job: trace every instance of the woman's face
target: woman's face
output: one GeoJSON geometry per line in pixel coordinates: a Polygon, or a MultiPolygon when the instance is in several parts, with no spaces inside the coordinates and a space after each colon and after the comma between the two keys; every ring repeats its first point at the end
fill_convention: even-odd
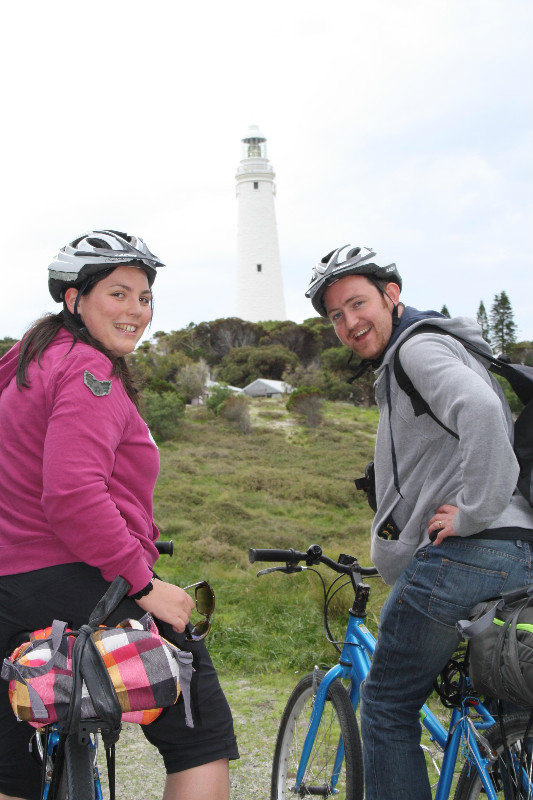
{"type": "MultiPolygon", "coordinates": [[[[91,336],[98,340],[106,349],[116,356],[123,356],[133,351],[151,319],[151,292],[145,272],[137,267],[120,266],[96,284],[88,294],[81,294],[77,310],[91,336]]],[[[65,292],[65,298],[69,311],[73,313],[78,290],[72,287],[65,292]]]]}

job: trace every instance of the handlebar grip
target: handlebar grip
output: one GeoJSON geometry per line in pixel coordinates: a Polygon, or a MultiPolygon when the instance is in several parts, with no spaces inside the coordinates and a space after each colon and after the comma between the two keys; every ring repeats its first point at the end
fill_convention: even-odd
{"type": "Polygon", "coordinates": [[[298,552],[293,549],[286,550],[268,549],[249,549],[249,559],[250,563],[254,563],[255,561],[274,562],[295,562],[301,560],[305,560],[307,554],[298,552]]]}
{"type": "Polygon", "coordinates": [[[168,541],[156,541],[155,545],[159,553],[167,555],[172,556],[174,550],[173,539],[168,541]]]}

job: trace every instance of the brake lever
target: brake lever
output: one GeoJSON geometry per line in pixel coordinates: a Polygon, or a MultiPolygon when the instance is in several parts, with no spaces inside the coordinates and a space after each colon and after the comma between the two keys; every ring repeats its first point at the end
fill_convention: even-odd
{"type": "Polygon", "coordinates": [[[257,577],[277,571],[279,571],[288,574],[302,571],[306,569],[306,567],[296,565],[290,566],[267,568],[262,570],[257,573],[257,577]]]}

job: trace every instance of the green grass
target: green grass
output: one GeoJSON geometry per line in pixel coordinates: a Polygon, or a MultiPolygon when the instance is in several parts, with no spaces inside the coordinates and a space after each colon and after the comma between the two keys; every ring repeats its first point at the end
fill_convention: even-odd
{"type": "MultiPolygon", "coordinates": [[[[342,403],[326,403],[323,424],[317,429],[306,428],[287,412],[283,401],[255,399],[252,404],[252,430],[244,435],[202,407],[188,409],[176,442],[161,445],[161,470],[155,497],[155,517],[163,537],[174,539],[175,558],[159,560],[157,573],[182,585],[206,577],[215,588],[217,607],[208,646],[218,668],[231,672],[308,671],[316,663],[331,663],[336,651],[324,639],[321,616],[322,594],[317,576],[310,573],[287,575],[276,573],[256,578],[257,571],[266,565],[249,565],[248,548],[294,548],[303,550],[317,542],[327,555],[335,558],[343,551],[358,556],[362,564],[369,564],[369,534],[372,515],[364,498],[354,489],[353,478],[363,474],[366,463],[372,458],[377,417],[377,409],[365,409],[342,403]]],[[[344,589],[331,610],[336,636],[341,637],[351,594],[344,589]]],[[[369,627],[375,630],[378,613],[388,589],[379,578],[374,581],[369,627]]]]}

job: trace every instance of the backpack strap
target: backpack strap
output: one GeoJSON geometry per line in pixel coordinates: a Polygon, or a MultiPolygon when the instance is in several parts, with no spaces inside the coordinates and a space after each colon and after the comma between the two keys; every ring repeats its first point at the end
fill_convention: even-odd
{"type": "Polygon", "coordinates": [[[420,333],[429,332],[436,332],[451,335],[436,326],[426,324],[419,326],[400,343],[396,349],[394,357],[393,367],[395,378],[399,386],[408,396],[411,402],[415,416],[420,416],[427,413],[438,425],[451,435],[458,440],[459,438],[458,434],[449,428],[441,421],[437,417],[415,387],[402,366],[399,355],[402,346],[407,340],[420,333]]]}
{"type": "Polygon", "coordinates": [[[492,372],[499,375],[507,380],[521,402],[526,406],[533,398],[533,367],[522,364],[515,364],[503,357],[497,358],[485,352],[470,342],[457,335],[431,324],[422,324],[414,329],[400,344],[396,349],[394,361],[394,372],[400,387],[411,397],[409,389],[416,395],[413,407],[417,416],[423,413],[429,413],[442,428],[444,425],[431,414],[429,410],[416,411],[415,402],[419,408],[427,405],[414,387],[401,366],[398,354],[401,347],[409,338],[420,333],[431,332],[449,336],[458,341],[470,352],[489,363],[488,369],[492,372]]]}

